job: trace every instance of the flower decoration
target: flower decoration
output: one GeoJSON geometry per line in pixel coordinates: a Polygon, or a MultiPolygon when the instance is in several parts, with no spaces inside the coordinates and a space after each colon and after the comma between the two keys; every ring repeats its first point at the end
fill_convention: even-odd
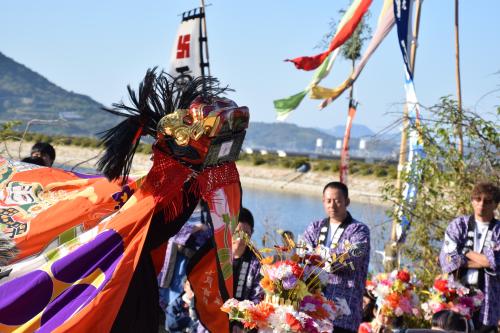
{"type": "Polygon", "coordinates": [[[326,286],[331,279],[331,273],[324,268],[334,266],[340,262],[343,266],[349,255],[340,255],[334,258],[328,255],[327,258],[290,242],[294,246],[267,248],[259,251],[250,241],[246,239],[248,245],[260,260],[262,278],[260,283],[266,294],[264,300],[256,304],[246,300],[240,302],[234,299],[229,299],[220,309],[228,314],[230,320],[237,321],[243,324],[244,328],[249,329],[257,328],[262,331],[269,331],[274,333],[303,332],[310,332],[314,333],[331,332],[333,328],[332,322],[340,316],[351,314],[346,300],[327,300],[321,292],[322,287],[326,286]]]}
{"type": "Polygon", "coordinates": [[[304,309],[300,310],[295,309],[292,305],[280,305],[271,303],[264,301],[257,304],[247,301],[238,302],[237,300],[233,299],[228,300],[220,309],[228,314],[230,320],[235,320],[242,323],[245,329],[253,329],[257,328],[264,331],[268,330],[278,333],[292,332],[309,333],[316,333],[331,332],[333,328],[332,320],[339,315],[334,302],[319,298],[304,300],[304,309]]]}
{"type": "Polygon", "coordinates": [[[377,306],[381,314],[390,318],[401,317],[405,315],[416,316],[420,315],[419,307],[420,303],[419,299],[415,291],[415,287],[418,283],[408,270],[404,269],[402,270],[396,270],[390,273],[381,273],[377,275],[371,280],[367,280],[366,284],[366,288],[376,299],[377,306]]]}
{"type": "Polygon", "coordinates": [[[427,320],[431,319],[433,314],[442,310],[450,310],[455,311],[466,317],[468,319],[470,319],[475,311],[479,310],[483,303],[484,299],[484,295],[482,291],[476,288],[470,288],[466,287],[459,282],[454,280],[452,276],[440,275],[435,278],[433,287],[427,292],[428,298],[426,302],[422,304],[422,309],[427,320]]]}

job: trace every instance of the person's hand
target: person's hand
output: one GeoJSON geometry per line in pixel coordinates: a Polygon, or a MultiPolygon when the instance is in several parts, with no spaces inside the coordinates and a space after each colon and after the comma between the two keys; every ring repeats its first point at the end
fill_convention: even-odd
{"type": "Polygon", "coordinates": [[[182,299],[184,303],[183,306],[187,308],[189,307],[191,303],[191,299],[187,293],[185,293],[182,295],[182,299]]]}
{"type": "Polygon", "coordinates": [[[465,255],[468,260],[467,264],[469,268],[490,268],[490,264],[487,257],[483,254],[478,252],[472,251],[468,251],[465,255]]]}
{"type": "Polygon", "coordinates": [[[372,332],[375,333],[382,333],[385,331],[386,327],[386,326],[381,320],[377,319],[375,319],[372,323],[372,332]]]}

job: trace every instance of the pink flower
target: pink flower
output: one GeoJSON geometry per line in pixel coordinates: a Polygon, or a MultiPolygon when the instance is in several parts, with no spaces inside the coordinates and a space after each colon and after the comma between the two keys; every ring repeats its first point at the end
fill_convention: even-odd
{"type": "Polygon", "coordinates": [[[446,303],[435,303],[432,305],[432,309],[434,313],[444,310],[448,309],[447,308],[446,303]]]}
{"type": "Polygon", "coordinates": [[[320,333],[314,324],[314,320],[311,318],[306,318],[304,322],[304,331],[307,332],[316,333],[320,333]]]}
{"type": "Polygon", "coordinates": [[[402,310],[405,313],[410,314],[412,311],[412,306],[410,300],[406,297],[402,297],[399,302],[399,306],[402,310]]]}

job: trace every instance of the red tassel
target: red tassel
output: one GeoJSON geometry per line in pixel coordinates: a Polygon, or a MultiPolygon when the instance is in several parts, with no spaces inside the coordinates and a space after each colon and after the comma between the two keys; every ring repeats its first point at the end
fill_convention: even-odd
{"type": "Polygon", "coordinates": [[[132,142],[132,145],[135,145],[140,138],[142,134],[143,128],[143,126],[140,126],[135,134],[134,138],[132,142]]]}

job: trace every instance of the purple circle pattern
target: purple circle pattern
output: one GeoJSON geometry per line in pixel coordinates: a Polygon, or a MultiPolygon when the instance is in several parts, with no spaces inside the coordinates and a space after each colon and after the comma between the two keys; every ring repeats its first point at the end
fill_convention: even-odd
{"type": "Polygon", "coordinates": [[[98,287],[87,284],[79,284],[71,286],[50,302],[53,290],[53,282],[48,273],[38,270],[24,275],[0,286],[0,323],[15,326],[24,324],[42,311],[41,326],[38,332],[48,332],[61,325],[78,310],[89,304],[104,287],[110,279],[124,252],[123,238],[115,230],[107,230],[97,235],[95,239],[81,246],[71,253],[54,262],[50,267],[55,279],[68,283],[73,283],[88,276],[98,270],[103,271],[105,278],[98,287]]]}
{"type": "Polygon", "coordinates": [[[95,239],[81,246],[76,250],[53,263],[51,267],[51,270],[55,278],[66,283],[73,283],[89,275],[99,268],[104,272],[107,278],[112,274],[119,258],[124,253],[123,240],[119,234],[112,230],[107,230],[97,235],[95,239]]]}
{"type": "Polygon", "coordinates": [[[4,284],[0,287],[0,322],[6,325],[12,325],[16,326],[25,323],[45,308],[50,299],[52,294],[53,284],[49,275],[45,271],[37,270],[15,279],[4,284]]]}
{"type": "Polygon", "coordinates": [[[81,284],[72,286],[50,303],[46,308],[42,316],[42,323],[41,327],[37,332],[41,333],[44,332],[50,332],[59,326],[84,304],[90,299],[94,298],[97,293],[97,289],[91,285],[85,284],[81,284]]]}
{"type": "Polygon", "coordinates": [[[105,278],[101,285],[96,288],[91,285],[85,284],[72,286],[66,290],[48,305],[42,316],[41,323],[41,329],[45,329],[45,324],[48,327],[57,327],[63,323],[77,310],[82,308],[92,301],[95,297],[104,287],[110,279],[118,263],[124,252],[123,238],[113,230],[108,230],[101,233],[92,241],[82,246],[70,254],[56,261],[52,266],[52,272],[55,278],[68,283],[73,283],[92,274],[96,269],[100,269],[104,273],[105,278]]]}

